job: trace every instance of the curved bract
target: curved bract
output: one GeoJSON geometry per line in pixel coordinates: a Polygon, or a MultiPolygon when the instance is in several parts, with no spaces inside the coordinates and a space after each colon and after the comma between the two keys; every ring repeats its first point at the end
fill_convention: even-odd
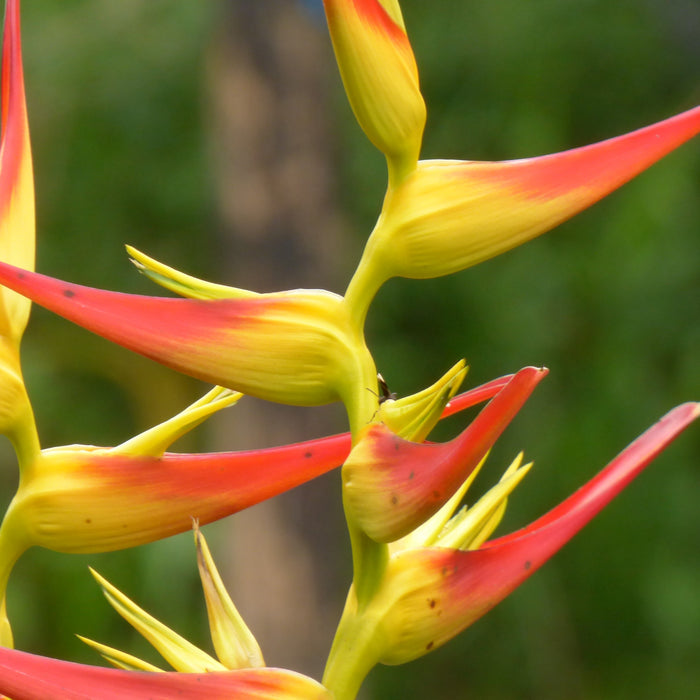
{"type": "Polygon", "coordinates": [[[700,132],[700,106],[666,120],[609,140],[560,153],[520,160],[497,162],[434,160],[421,161],[400,185],[389,189],[377,226],[368,242],[363,264],[371,264],[374,275],[423,279],[455,273],[501,254],[553,228],[601,199],[700,132]]]}
{"type": "Polygon", "coordinates": [[[206,700],[230,700],[234,698],[242,700],[332,700],[332,695],[314,680],[295,672],[273,668],[251,669],[193,674],[172,672],[152,673],[95,667],[47,658],[0,647],[0,692],[18,700],[84,700],[89,697],[104,700],[167,700],[177,697],[206,700]]]}
{"type": "Polygon", "coordinates": [[[126,294],[77,285],[0,263],[0,282],[65,318],[105,338],[181,372],[210,383],[222,385],[258,398],[295,405],[314,406],[341,400],[351,402],[358,382],[367,365],[373,365],[362,337],[358,337],[342,297],[320,290],[298,290],[239,299],[175,299],[126,294]]]}

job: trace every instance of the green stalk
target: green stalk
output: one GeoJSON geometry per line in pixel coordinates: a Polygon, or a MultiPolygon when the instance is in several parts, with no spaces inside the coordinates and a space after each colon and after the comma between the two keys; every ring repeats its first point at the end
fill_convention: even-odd
{"type": "Polygon", "coordinates": [[[22,394],[22,405],[17,409],[15,422],[6,434],[13,446],[19,464],[20,477],[29,470],[41,452],[40,442],[31,403],[25,389],[22,394]]]}
{"type": "Polygon", "coordinates": [[[367,675],[377,663],[377,652],[376,625],[367,620],[358,610],[354,587],[351,587],[329,656],[322,681],[323,685],[334,694],[335,700],[354,700],[367,675]]]}

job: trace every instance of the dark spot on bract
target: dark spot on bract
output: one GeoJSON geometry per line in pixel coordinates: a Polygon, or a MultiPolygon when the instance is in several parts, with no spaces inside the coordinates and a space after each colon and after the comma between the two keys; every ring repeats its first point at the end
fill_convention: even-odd
{"type": "Polygon", "coordinates": [[[429,602],[429,606],[431,609],[435,608],[436,604],[436,600],[434,599],[430,599],[429,602]]]}
{"type": "Polygon", "coordinates": [[[304,457],[308,459],[312,457],[313,455],[314,454],[310,451],[307,451],[304,455],[304,457]]]}
{"type": "Polygon", "coordinates": [[[75,293],[73,290],[69,289],[64,289],[63,291],[63,295],[67,298],[71,298],[75,297],[75,293]]]}
{"type": "Polygon", "coordinates": [[[435,490],[432,493],[433,498],[436,500],[440,499],[441,495],[439,491],[435,490]]]}
{"type": "Polygon", "coordinates": [[[86,518],[85,521],[86,524],[91,524],[92,522],[93,521],[89,518],[86,518]]]}
{"type": "Polygon", "coordinates": [[[24,272],[19,272],[17,276],[18,278],[18,279],[22,280],[25,279],[26,276],[24,272]]]}
{"type": "Polygon", "coordinates": [[[524,568],[525,570],[529,570],[531,567],[531,562],[532,561],[529,560],[525,561],[524,568]]]}
{"type": "Polygon", "coordinates": [[[410,480],[414,479],[415,475],[415,473],[413,470],[410,472],[409,479],[410,480]]]}
{"type": "Polygon", "coordinates": [[[397,505],[398,501],[398,498],[396,494],[394,494],[393,496],[392,494],[391,501],[392,505],[397,505]]]}
{"type": "Polygon", "coordinates": [[[434,645],[434,643],[435,642],[431,641],[426,645],[426,650],[428,650],[428,651],[432,649],[434,645]]]}

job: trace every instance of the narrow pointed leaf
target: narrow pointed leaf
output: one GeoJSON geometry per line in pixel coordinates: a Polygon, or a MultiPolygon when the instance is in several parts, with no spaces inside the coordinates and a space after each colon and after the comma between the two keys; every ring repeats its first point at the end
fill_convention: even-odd
{"type": "Polygon", "coordinates": [[[404,438],[419,442],[424,440],[444,413],[447,404],[457,391],[467,373],[465,361],[461,360],[435,383],[426,389],[413,395],[394,400],[386,400],[381,404],[373,421],[377,423],[383,423],[394,433],[404,438]]]}
{"type": "Polygon", "coordinates": [[[117,453],[138,456],[161,457],[167,448],[178,439],[196,427],[217,411],[236,404],[243,395],[220,387],[216,387],[186,409],[170,419],[142,433],[112,449],[112,453],[117,453]]]}
{"type": "Polygon", "coordinates": [[[195,522],[195,537],[198,566],[205,597],[212,640],[218,659],[229,669],[265,666],[263,656],[255,638],[243,620],[228,594],[216,567],[205,539],[195,522]]]}
{"type": "Polygon", "coordinates": [[[136,267],[142,274],[161,286],[182,296],[188,298],[203,300],[234,298],[241,299],[259,297],[259,294],[245,290],[208,282],[191,276],[176,270],[159,262],[130,246],[126,246],[127,251],[136,267]]]}
{"type": "Polygon", "coordinates": [[[123,670],[157,672],[165,672],[156,666],[131,655],[87,638],[77,635],[79,639],[87,645],[96,650],[106,660],[114,666],[123,670]]]}
{"type": "Polygon", "coordinates": [[[458,525],[447,534],[438,538],[436,546],[458,549],[475,549],[474,542],[478,538],[486,539],[495,528],[504,510],[507,498],[519,484],[532,466],[532,462],[505,476],[472,506],[465,511],[465,516],[458,525]],[[490,532],[483,537],[484,530],[490,528],[490,532]]]}

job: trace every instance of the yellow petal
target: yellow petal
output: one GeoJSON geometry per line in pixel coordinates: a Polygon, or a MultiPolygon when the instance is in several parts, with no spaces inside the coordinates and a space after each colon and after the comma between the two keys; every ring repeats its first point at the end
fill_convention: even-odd
{"type": "Polygon", "coordinates": [[[440,535],[435,542],[436,546],[460,549],[475,549],[490,536],[497,526],[505,509],[507,498],[530,470],[532,463],[519,467],[523,457],[521,454],[507,471],[503,478],[470,508],[464,511],[464,515],[455,526],[440,535]]]}
{"type": "Polygon", "coordinates": [[[134,264],[141,273],[157,284],[184,297],[203,300],[224,299],[231,298],[236,299],[249,298],[259,296],[256,292],[246,290],[208,282],[183,273],[161,263],[132,247],[127,245],[126,249],[134,264]]]}
{"type": "Polygon", "coordinates": [[[255,638],[243,620],[229,596],[217,570],[205,539],[195,522],[195,538],[199,571],[205,596],[212,640],[218,659],[229,669],[260,667],[265,665],[261,650],[255,638]]]}
{"type": "Polygon", "coordinates": [[[148,430],[112,449],[112,453],[139,456],[161,457],[171,444],[201,423],[214,413],[224,408],[234,405],[244,395],[221,387],[216,387],[183,411],[170,419],[148,430]]]}
{"type": "Polygon", "coordinates": [[[102,644],[79,635],[77,635],[79,639],[92,648],[99,652],[109,663],[118,668],[125,670],[153,672],[163,672],[163,669],[124,652],[102,644]]]}
{"type": "Polygon", "coordinates": [[[449,401],[457,392],[467,372],[465,361],[461,360],[433,385],[418,393],[395,400],[386,400],[380,406],[373,422],[382,422],[394,433],[405,439],[420,442],[426,438],[440,418],[445,407],[449,401]]]}
{"type": "Polygon", "coordinates": [[[213,671],[225,671],[225,667],[215,659],[198,648],[157,620],[143,610],[95,571],[89,569],[101,587],[110,605],[146,639],[150,642],[159,653],[179,672],[202,673],[213,671]]]}

